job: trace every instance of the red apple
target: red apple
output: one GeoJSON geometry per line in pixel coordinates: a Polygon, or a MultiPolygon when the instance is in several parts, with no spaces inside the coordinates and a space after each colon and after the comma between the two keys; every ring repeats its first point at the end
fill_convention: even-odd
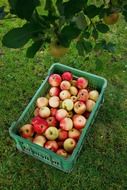
{"type": "Polygon", "coordinates": [[[76,87],[78,87],[80,89],[86,88],[88,84],[88,80],[82,77],[79,77],[76,82],[76,87]]]}
{"type": "Polygon", "coordinates": [[[92,100],[88,99],[86,102],[86,110],[90,112],[92,111],[95,105],[95,102],[92,100]]]}
{"type": "Polygon", "coordinates": [[[57,142],[53,140],[49,141],[48,140],[45,144],[45,148],[48,149],[53,150],[51,151],[56,152],[58,149],[59,148],[57,142]]]}
{"type": "Polygon", "coordinates": [[[50,116],[50,109],[47,107],[41,107],[39,111],[39,115],[43,118],[46,118],[50,116]]]}
{"type": "Polygon", "coordinates": [[[73,78],[73,76],[71,72],[66,71],[66,73],[65,71],[62,75],[62,79],[64,80],[71,81],[73,78]]]}
{"type": "Polygon", "coordinates": [[[68,136],[68,132],[64,130],[60,129],[58,131],[59,135],[58,133],[58,139],[61,141],[65,140],[68,136]]]}
{"type": "Polygon", "coordinates": [[[59,135],[58,130],[56,127],[50,127],[46,129],[45,134],[46,138],[49,140],[56,140],[54,139],[58,138],[58,133],[59,135]]]}
{"type": "Polygon", "coordinates": [[[88,93],[87,89],[80,89],[77,96],[78,98],[78,100],[83,101],[87,101],[89,97],[89,93],[88,93]]]}
{"type": "Polygon", "coordinates": [[[33,126],[30,124],[26,124],[24,125],[19,129],[19,133],[23,138],[27,138],[32,137],[34,133],[33,126]]]}
{"type": "Polygon", "coordinates": [[[38,133],[36,134],[41,134],[48,128],[48,124],[46,120],[38,116],[37,116],[33,118],[32,118],[31,122],[33,126],[34,132],[38,133]]]}
{"type": "Polygon", "coordinates": [[[85,103],[81,101],[78,101],[74,103],[74,111],[78,114],[83,114],[85,112],[86,108],[86,107],[85,103]]]}
{"type": "Polygon", "coordinates": [[[68,113],[67,112],[65,109],[60,109],[56,111],[56,115],[55,115],[57,120],[60,121],[67,116],[68,113]]]}
{"type": "Polygon", "coordinates": [[[72,119],[65,117],[67,118],[62,119],[60,122],[60,128],[64,130],[68,131],[73,128],[73,124],[72,119]]]}
{"type": "Polygon", "coordinates": [[[54,126],[54,128],[57,124],[57,121],[55,117],[53,116],[51,116],[46,119],[46,120],[49,126],[54,126]]]}
{"type": "Polygon", "coordinates": [[[89,93],[89,99],[90,99],[96,102],[99,96],[99,94],[97,90],[91,90],[89,93]]]}
{"type": "Polygon", "coordinates": [[[60,99],[63,100],[64,100],[71,97],[71,95],[69,91],[67,90],[62,90],[59,95],[60,99]]]}
{"type": "Polygon", "coordinates": [[[33,143],[37,144],[43,147],[46,141],[46,138],[44,136],[40,135],[36,136],[33,140],[33,143]]]}
{"type": "Polygon", "coordinates": [[[40,97],[38,98],[36,103],[37,107],[42,108],[40,107],[44,107],[48,105],[48,99],[45,97],[40,97]]]}
{"type": "Polygon", "coordinates": [[[49,95],[52,96],[59,96],[60,90],[58,87],[51,87],[49,91],[49,95]]]}
{"type": "Polygon", "coordinates": [[[49,84],[54,87],[56,87],[60,86],[62,80],[60,75],[58,74],[51,74],[48,81],[49,81],[49,84]]]}
{"type": "Polygon", "coordinates": [[[70,82],[65,80],[63,80],[60,85],[61,90],[69,90],[71,86],[70,82]]]}
{"type": "Polygon", "coordinates": [[[86,118],[85,117],[81,115],[75,114],[73,117],[73,124],[76,129],[81,129],[85,127],[86,122],[86,118]]]}
{"type": "Polygon", "coordinates": [[[80,131],[74,128],[73,127],[70,131],[69,129],[68,136],[70,138],[74,138],[72,139],[78,140],[80,136],[80,131]]]}
{"type": "Polygon", "coordinates": [[[70,152],[72,152],[76,145],[76,141],[72,138],[67,138],[64,142],[63,146],[64,146],[65,151],[70,152]]]}
{"type": "Polygon", "coordinates": [[[59,106],[60,102],[60,100],[58,96],[54,96],[50,98],[49,101],[49,105],[54,108],[57,108],[59,106]]]}
{"type": "Polygon", "coordinates": [[[76,96],[78,94],[78,90],[75,86],[71,86],[69,90],[70,90],[71,95],[76,96]]]}
{"type": "Polygon", "coordinates": [[[67,157],[68,154],[67,153],[64,149],[58,149],[56,153],[61,156],[66,157],[67,157]]]}

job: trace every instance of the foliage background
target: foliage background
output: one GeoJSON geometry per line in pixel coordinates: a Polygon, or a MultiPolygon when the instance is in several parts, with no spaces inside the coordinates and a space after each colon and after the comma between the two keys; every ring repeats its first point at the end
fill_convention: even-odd
{"type": "MultiPolygon", "coordinates": [[[[18,50],[8,49],[2,46],[0,41],[0,124],[0,158],[1,162],[0,167],[0,190],[36,190],[40,189],[45,190],[54,190],[58,189],[65,190],[71,189],[72,190],[126,190],[127,188],[127,124],[127,47],[126,34],[127,26],[121,15],[120,21],[116,25],[111,27],[110,32],[105,37],[106,39],[116,41],[116,49],[114,54],[103,51],[99,51],[87,57],[80,57],[72,44],[69,53],[62,58],[58,59],[51,57],[47,50],[39,52],[34,59],[27,59],[25,56],[26,46],[18,50]],[[105,100],[104,104],[100,110],[92,128],[85,143],[72,173],[66,174],[39,161],[16,150],[15,142],[9,136],[8,130],[12,122],[18,118],[47,74],[48,69],[56,60],[67,65],[103,76],[108,80],[108,86],[105,95],[105,100]]],[[[13,18],[12,19],[0,20],[0,40],[7,31],[15,26],[21,26],[23,21],[13,18]]],[[[6,3],[5,1],[0,1],[0,6],[6,3]]]]}

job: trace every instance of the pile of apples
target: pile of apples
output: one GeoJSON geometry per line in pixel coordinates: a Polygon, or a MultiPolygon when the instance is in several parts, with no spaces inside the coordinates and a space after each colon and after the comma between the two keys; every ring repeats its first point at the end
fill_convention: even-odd
{"type": "Polygon", "coordinates": [[[74,78],[71,72],[67,71],[62,74],[63,75],[57,74],[50,74],[48,81],[50,85],[50,88],[47,95],[38,98],[36,102],[36,108],[34,111],[34,116],[31,120],[29,124],[23,125],[19,130],[19,134],[24,138],[26,138],[38,145],[47,149],[49,149],[57,154],[67,158],[70,154],[71,155],[80,137],[82,130],[85,126],[88,118],[94,107],[99,96],[99,92],[95,89],[91,89],[88,85],[88,80],[82,77],[74,78]]]}

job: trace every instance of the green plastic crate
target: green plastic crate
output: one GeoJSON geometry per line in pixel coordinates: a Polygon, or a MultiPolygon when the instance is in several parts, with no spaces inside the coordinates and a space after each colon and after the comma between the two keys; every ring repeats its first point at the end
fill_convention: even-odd
{"type": "Polygon", "coordinates": [[[93,123],[96,116],[100,107],[103,102],[104,98],[104,92],[106,88],[107,84],[107,80],[99,76],[83,71],[79,70],[58,63],[54,63],[50,68],[48,72],[48,75],[39,88],[17,121],[12,123],[11,127],[9,129],[10,136],[15,140],[16,144],[18,150],[34,157],[39,160],[57,168],[65,172],[69,172],[72,170],[75,163],[78,155],[86,138],[86,135],[90,127],[93,123]],[[24,124],[28,122],[32,118],[34,109],[35,109],[36,103],[37,98],[46,94],[50,86],[49,87],[48,81],[47,83],[50,74],[53,73],[57,73],[61,74],[65,71],[71,71],[75,77],[83,77],[87,78],[89,82],[89,86],[94,88],[98,90],[100,94],[98,99],[95,105],[93,110],[90,115],[87,121],[85,128],[83,128],[80,138],[72,154],[72,155],[67,158],[64,158],[58,155],[50,150],[46,149],[35,144],[26,139],[23,138],[18,135],[18,129],[24,124]]]}

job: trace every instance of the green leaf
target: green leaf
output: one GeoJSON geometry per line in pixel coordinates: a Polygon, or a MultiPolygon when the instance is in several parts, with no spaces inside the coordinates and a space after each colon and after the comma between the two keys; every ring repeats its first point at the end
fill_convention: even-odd
{"type": "Polygon", "coordinates": [[[65,26],[61,31],[60,36],[59,34],[59,39],[61,44],[66,47],[68,47],[71,41],[71,40],[75,39],[80,33],[82,31],[78,29],[75,25],[76,24],[70,23],[70,25],[65,26]]]}
{"type": "Polygon", "coordinates": [[[83,12],[80,12],[75,18],[75,22],[78,28],[82,30],[83,30],[87,27],[87,23],[86,18],[83,12]]]}
{"type": "Polygon", "coordinates": [[[92,18],[96,16],[97,15],[99,15],[100,9],[94,5],[91,5],[87,7],[84,11],[85,14],[90,18],[92,18]]]}
{"type": "Polygon", "coordinates": [[[4,45],[10,48],[19,48],[25,45],[29,40],[32,36],[32,34],[36,33],[41,30],[35,26],[37,25],[34,26],[34,25],[30,23],[28,24],[23,25],[23,27],[16,28],[11,30],[6,34],[5,35],[3,38],[2,42],[3,44],[4,45]]]}
{"type": "Polygon", "coordinates": [[[83,10],[83,8],[85,4],[85,0],[70,0],[70,1],[63,3],[64,7],[64,16],[67,18],[73,17],[75,14],[76,13],[77,13],[82,10],[83,10]]]}
{"type": "Polygon", "coordinates": [[[90,37],[90,33],[88,31],[84,31],[83,33],[83,37],[87,39],[90,37]]]}
{"type": "Polygon", "coordinates": [[[62,15],[64,14],[64,11],[63,0],[57,0],[56,3],[57,8],[61,16],[62,15]]]}
{"type": "Polygon", "coordinates": [[[87,53],[91,52],[92,48],[92,46],[91,42],[90,42],[86,40],[84,40],[84,48],[86,52],[87,53]]]}
{"type": "Polygon", "coordinates": [[[96,25],[97,30],[102,33],[107,33],[109,31],[109,27],[106,25],[102,23],[100,23],[96,25]]]}
{"type": "Polygon", "coordinates": [[[78,51],[78,53],[80,56],[84,56],[84,52],[85,54],[84,49],[84,45],[83,40],[82,42],[81,40],[77,42],[76,47],[78,51]]]}
{"type": "Polygon", "coordinates": [[[77,49],[78,49],[79,55],[84,55],[84,52],[88,53],[91,52],[92,48],[92,45],[88,40],[82,39],[78,41],[76,45],[77,49]]]}
{"type": "Polygon", "coordinates": [[[38,0],[9,0],[9,1],[11,8],[12,12],[18,16],[18,17],[23,19],[30,20],[31,17],[35,8],[40,4],[40,1],[38,0]]]}
{"type": "Polygon", "coordinates": [[[38,50],[41,48],[43,41],[37,41],[33,43],[32,46],[31,46],[27,49],[26,56],[29,58],[33,58],[38,50]]]}
{"type": "Polygon", "coordinates": [[[92,32],[92,35],[95,40],[98,39],[98,33],[96,29],[94,28],[92,32]]]}

